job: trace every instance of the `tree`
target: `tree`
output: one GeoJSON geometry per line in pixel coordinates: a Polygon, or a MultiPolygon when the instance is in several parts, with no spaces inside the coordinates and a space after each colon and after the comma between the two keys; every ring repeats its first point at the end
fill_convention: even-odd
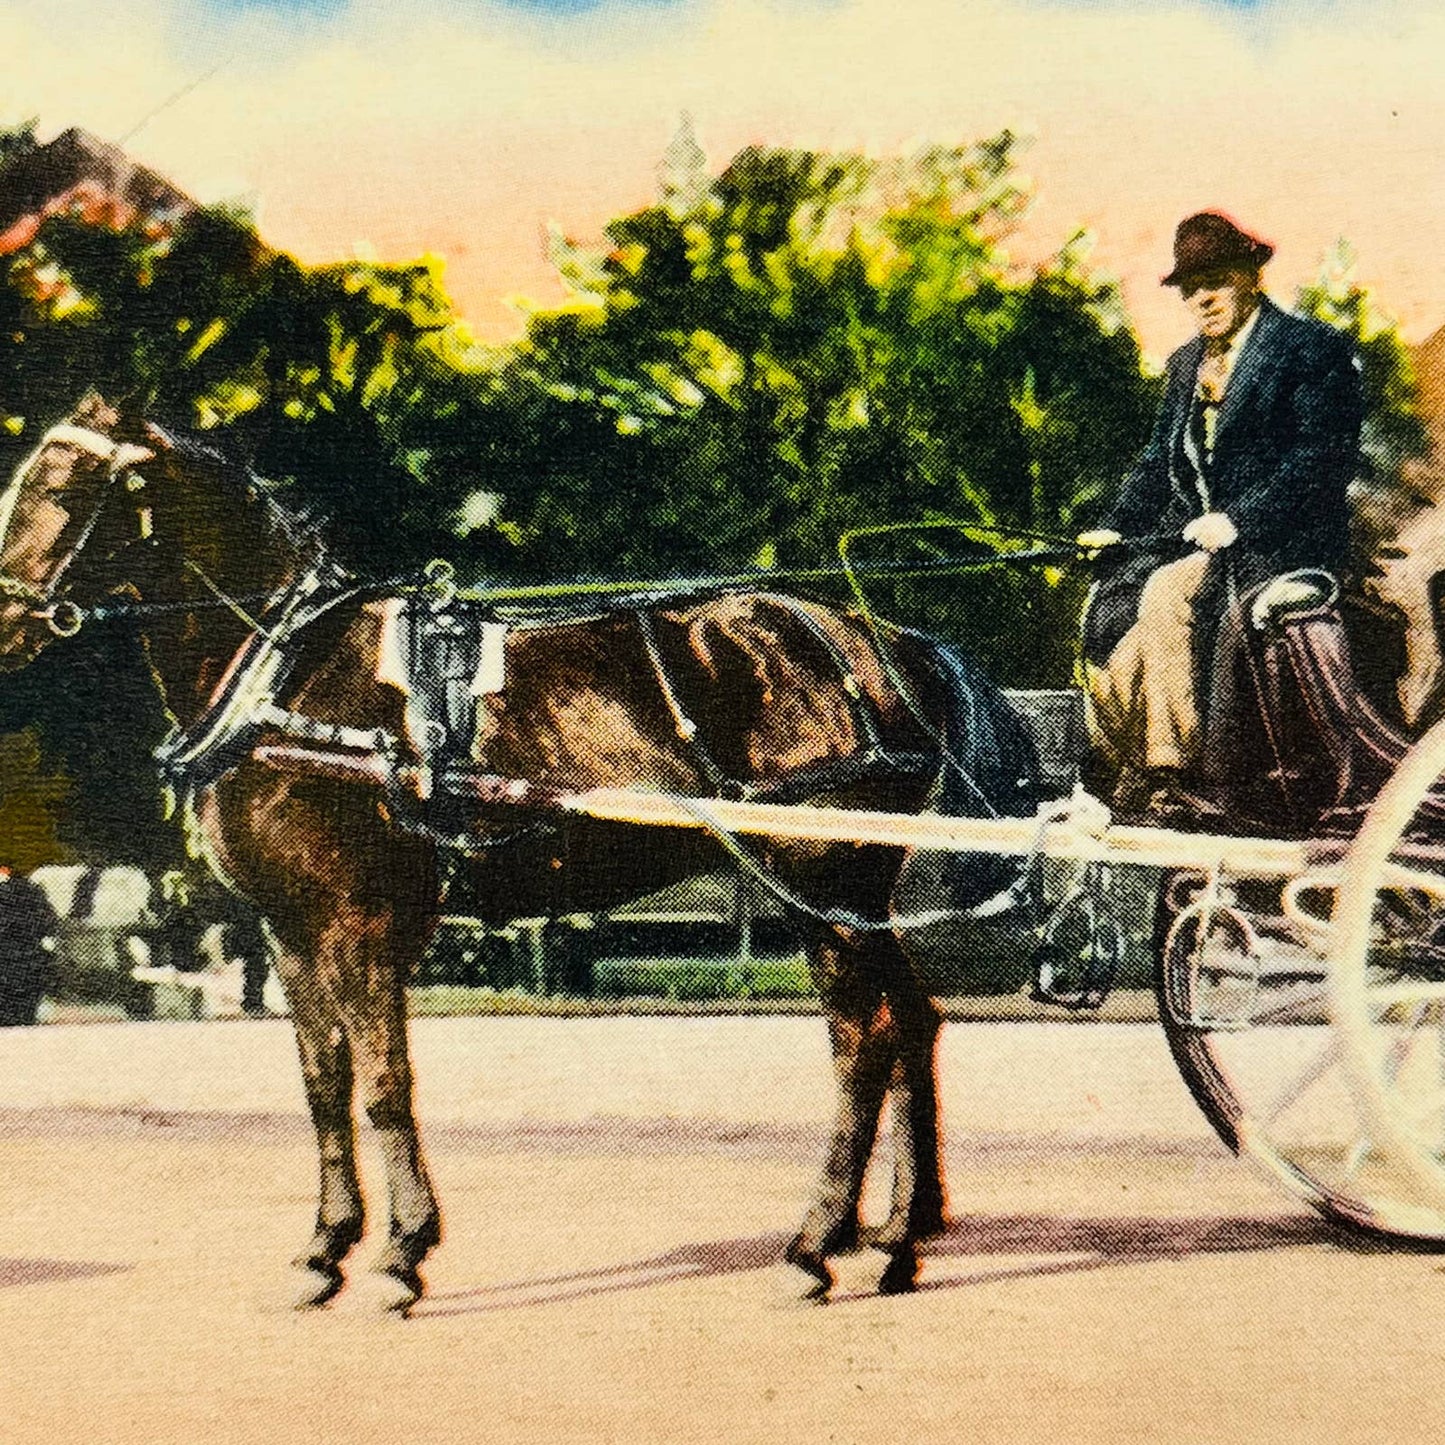
{"type": "Polygon", "coordinates": [[[27,154],[37,148],[38,142],[36,133],[39,122],[39,117],[32,117],[21,123],[11,127],[0,129],[0,171],[4,170],[11,162],[27,154]]]}
{"type": "MultiPolygon", "coordinates": [[[[896,159],[749,148],[709,179],[689,128],[664,158],[658,203],[608,225],[606,251],[554,239],[554,258],[573,295],[565,306],[533,315],[526,338],[502,370],[498,395],[520,420],[493,460],[493,560],[542,574],[728,571],[760,559],[782,567],[832,563],[841,534],[909,518],[1069,532],[1094,509],[1144,437],[1154,397],[1113,286],[1089,274],[1080,238],[1036,273],[1011,266],[1002,247],[1025,209],[1008,132],[976,145],[926,148],[896,159]]],[[[1079,595],[1053,580],[1030,583],[999,580],[971,603],[958,587],[884,589],[886,606],[963,634],[1014,675],[1066,674],[1079,595]],[[1017,647],[1020,614],[1043,649],[1017,647]]]]}
{"type": "Polygon", "coordinates": [[[1297,309],[1345,332],[1352,340],[1361,363],[1366,413],[1361,447],[1379,485],[1397,483],[1404,463],[1425,453],[1426,436],[1418,405],[1418,389],[1408,348],[1399,332],[1397,321],[1380,307],[1373,293],[1357,281],[1358,258],[1353,247],[1341,238],[1324,258],[1317,278],[1297,292],[1297,309]]]}

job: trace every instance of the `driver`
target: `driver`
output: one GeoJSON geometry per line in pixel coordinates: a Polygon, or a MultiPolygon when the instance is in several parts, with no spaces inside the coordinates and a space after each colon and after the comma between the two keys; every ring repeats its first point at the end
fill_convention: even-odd
{"type": "Polygon", "coordinates": [[[1077,539],[1104,564],[1085,624],[1085,666],[1100,750],[1117,771],[1114,806],[1162,822],[1197,813],[1201,802],[1188,786],[1200,752],[1200,699],[1219,619],[1237,593],[1275,574],[1306,566],[1338,571],[1348,550],[1347,486],[1356,473],[1363,404],[1359,365],[1348,338],[1327,325],[1284,312],[1261,292],[1260,271],[1274,249],[1217,212],[1202,212],[1184,219],[1176,230],[1173,268],[1161,284],[1178,288],[1199,333],[1169,358],[1164,395],[1150,441],[1127,477],[1107,522],[1077,539]],[[1164,562],[1158,550],[1128,552],[1121,542],[1143,536],[1165,541],[1164,562]]]}

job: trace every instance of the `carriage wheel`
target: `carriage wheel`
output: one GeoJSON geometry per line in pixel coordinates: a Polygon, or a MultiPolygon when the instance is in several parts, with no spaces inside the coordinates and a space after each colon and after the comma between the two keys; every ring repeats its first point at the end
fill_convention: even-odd
{"type": "Polygon", "coordinates": [[[1373,804],[1345,860],[1334,916],[1329,979],[1331,1005],[1362,1122],[1363,1147],[1391,1181],[1393,1196],[1383,1212],[1393,1232],[1445,1240],[1445,723],[1437,723],[1414,747],[1373,804]]]}
{"type": "Polygon", "coordinates": [[[1164,879],[1156,940],[1156,987],[1161,1021],[1178,1067],[1201,1110],[1227,1146],[1330,1219],[1375,1231],[1435,1238],[1433,1222],[1401,1209],[1393,1179],[1381,1180],[1378,1161],[1369,1151],[1341,1040],[1329,1019],[1326,950],[1336,877],[1326,873],[1289,881],[1231,880],[1180,872],[1164,879]]]}

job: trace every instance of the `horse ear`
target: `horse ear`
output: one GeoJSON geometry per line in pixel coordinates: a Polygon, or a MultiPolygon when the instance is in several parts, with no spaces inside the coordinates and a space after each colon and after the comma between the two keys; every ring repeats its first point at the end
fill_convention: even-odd
{"type": "Polygon", "coordinates": [[[89,388],[74,408],[71,419],[75,424],[102,431],[115,425],[119,420],[119,412],[105,400],[103,396],[94,388],[89,388]]]}
{"type": "Polygon", "coordinates": [[[153,448],[128,443],[121,443],[117,447],[112,463],[118,470],[140,465],[154,458],[157,454],[153,448]]]}

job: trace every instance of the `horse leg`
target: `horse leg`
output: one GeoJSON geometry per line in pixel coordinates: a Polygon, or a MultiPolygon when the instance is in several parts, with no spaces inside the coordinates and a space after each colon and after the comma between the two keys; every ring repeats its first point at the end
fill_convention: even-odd
{"type": "Polygon", "coordinates": [[[893,1067],[894,1049],[891,1020],[876,977],[865,966],[864,948],[830,942],[817,945],[810,958],[828,1022],[837,1088],[837,1100],[832,1134],[816,1193],[799,1232],[785,1251],[785,1259],[813,1279],[810,1297],[825,1298],[833,1283],[827,1257],[856,1246],[859,1234],[859,1206],[866,1169],[876,1141],[881,1110],[893,1067]]]}
{"type": "Polygon", "coordinates": [[[413,1079],[407,1037],[405,979],[410,969],[397,965],[386,938],[374,940],[378,956],[387,958],[388,966],[371,975],[373,984],[383,996],[372,995],[365,1010],[352,1010],[348,1028],[362,1105],[380,1146],[387,1178],[389,1223],[387,1240],[373,1267],[385,1284],[384,1307],[403,1314],[424,1292],[419,1266],[441,1239],[440,1209],[423,1158],[413,1104],[413,1079]]]}
{"type": "Polygon", "coordinates": [[[333,1299],[345,1283],[341,1263],[363,1234],[364,1208],[357,1169],[351,1100],[353,1083],[350,1046],[338,1014],[325,1006],[324,1000],[305,975],[304,965],[298,956],[284,947],[277,962],[292,1012],[306,1093],[317,1141],[320,1176],[315,1234],[293,1263],[305,1279],[296,1301],[298,1308],[320,1307],[333,1299]]]}
{"type": "Polygon", "coordinates": [[[942,1174],[936,1070],[937,1043],[941,1027],[941,1013],[917,982],[901,953],[887,995],[894,1023],[895,1053],[890,1085],[894,1163],[891,1209],[886,1221],[869,1241],[890,1255],[879,1285],[882,1294],[912,1291],[918,1276],[918,1242],[941,1233],[946,1226],[946,1197],[942,1174]]]}

